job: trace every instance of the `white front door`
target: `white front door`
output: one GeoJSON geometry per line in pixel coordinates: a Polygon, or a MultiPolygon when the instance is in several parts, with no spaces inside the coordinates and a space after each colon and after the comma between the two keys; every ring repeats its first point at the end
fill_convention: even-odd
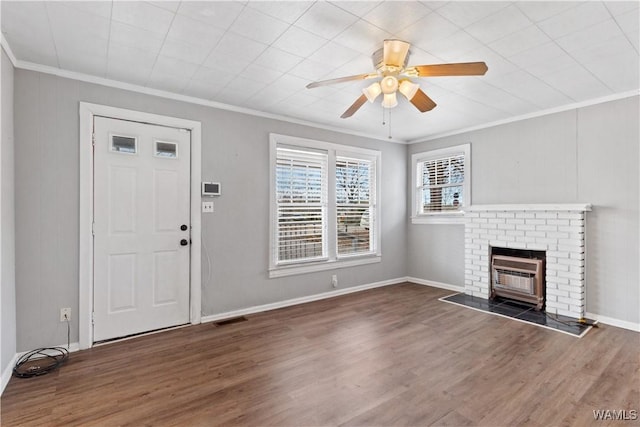
{"type": "Polygon", "coordinates": [[[190,132],[186,130],[95,116],[94,121],[94,261],[93,342],[99,341],[182,324],[189,323],[190,207],[190,132]]]}

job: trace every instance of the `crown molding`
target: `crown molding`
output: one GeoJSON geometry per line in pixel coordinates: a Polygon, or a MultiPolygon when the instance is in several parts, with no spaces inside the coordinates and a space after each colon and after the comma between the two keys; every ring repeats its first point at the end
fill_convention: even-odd
{"type": "Polygon", "coordinates": [[[5,38],[4,34],[1,34],[0,43],[5,52],[9,58],[14,67],[18,67],[16,65],[18,61],[13,52],[8,42],[5,38]]]}
{"type": "Polygon", "coordinates": [[[420,138],[407,141],[407,144],[414,144],[431,141],[445,137],[457,135],[473,131],[480,130],[497,126],[557,113],[613,101],[640,95],[640,89],[633,90],[609,95],[575,103],[565,105],[518,116],[514,116],[509,118],[474,126],[437,134],[424,138],[420,138]]]}

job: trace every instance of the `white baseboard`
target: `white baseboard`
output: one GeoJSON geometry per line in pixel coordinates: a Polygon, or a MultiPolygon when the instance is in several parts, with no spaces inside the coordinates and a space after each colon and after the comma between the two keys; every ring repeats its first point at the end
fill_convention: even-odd
{"type": "MultiPolygon", "coordinates": [[[[13,370],[14,367],[20,357],[29,351],[22,352],[16,353],[11,361],[2,372],[0,388],[0,395],[3,393],[12,376],[13,370]]],[[[76,343],[70,343],[68,350],[70,353],[75,352],[80,350],[79,343],[75,342],[76,343]]],[[[65,348],[66,348],[66,344],[55,346],[65,348]]]]}
{"type": "Polygon", "coordinates": [[[459,292],[464,292],[464,287],[430,280],[421,279],[413,277],[405,277],[406,281],[412,282],[412,283],[444,289],[459,292]]]}
{"type": "Polygon", "coordinates": [[[263,312],[305,303],[311,302],[343,295],[375,288],[401,283],[406,281],[405,277],[393,279],[378,282],[340,289],[298,298],[291,299],[273,303],[250,307],[201,317],[201,323],[211,322],[263,312]]]}
{"type": "Polygon", "coordinates": [[[589,319],[596,320],[600,323],[621,328],[626,329],[637,332],[640,332],[640,324],[609,317],[587,312],[584,316],[589,319]]]}

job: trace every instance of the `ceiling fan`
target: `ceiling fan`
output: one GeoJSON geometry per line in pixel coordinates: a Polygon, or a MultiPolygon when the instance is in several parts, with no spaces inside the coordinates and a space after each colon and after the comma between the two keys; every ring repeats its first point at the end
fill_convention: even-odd
{"type": "Polygon", "coordinates": [[[361,90],[363,94],[342,114],[340,118],[349,118],[367,101],[373,103],[379,95],[383,94],[382,106],[388,109],[397,106],[397,97],[395,93],[399,92],[404,96],[421,112],[430,111],[436,106],[435,102],[422,91],[417,83],[412,82],[409,78],[422,77],[445,76],[463,76],[484,75],[488,69],[485,62],[455,63],[407,66],[410,54],[410,43],[400,40],[391,39],[384,40],[383,47],[372,54],[373,63],[376,71],[371,73],[355,75],[314,82],[307,85],[307,89],[352,81],[380,78],[380,80],[361,90]]]}

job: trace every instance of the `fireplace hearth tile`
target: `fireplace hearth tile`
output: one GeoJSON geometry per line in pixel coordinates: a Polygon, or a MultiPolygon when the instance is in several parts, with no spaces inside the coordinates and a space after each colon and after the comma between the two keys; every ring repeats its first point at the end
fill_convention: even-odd
{"type": "Polygon", "coordinates": [[[543,311],[537,311],[529,305],[523,304],[519,302],[500,298],[493,301],[461,293],[457,293],[446,297],[440,298],[441,301],[463,306],[491,314],[495,314],[506,317],[512,318],[516,320],[551,329],[578,337],[581,337],[592,327],[579,323],[577,319],[565,316],[550,314],[543,311]]]}

